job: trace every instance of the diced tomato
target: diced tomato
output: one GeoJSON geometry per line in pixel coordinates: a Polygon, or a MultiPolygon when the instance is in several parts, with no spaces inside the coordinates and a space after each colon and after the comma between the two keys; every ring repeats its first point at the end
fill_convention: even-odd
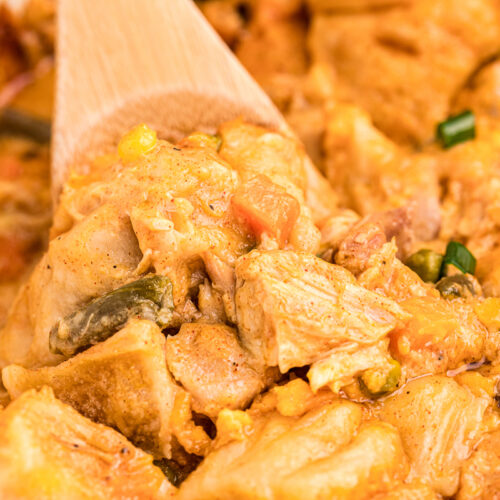
{"type": "Polygon", "coordinates": [[[232,206],[235,216],[246,224],[259,240],[264,232],[272,237],[276,238],[281,246],[286,242],[300,213],[300,205],[296,198],[287,193],[282,187],[274,183],[267,177],[263,175],[258,175],[242,185],[235,193],[232,199],[232,206]]]}

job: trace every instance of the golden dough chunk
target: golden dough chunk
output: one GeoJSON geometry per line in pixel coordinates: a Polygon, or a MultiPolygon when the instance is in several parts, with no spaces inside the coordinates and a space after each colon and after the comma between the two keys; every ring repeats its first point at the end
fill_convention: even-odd
{"type": "Polygon", "coordinates": [[[458,488],[460,465],[469,455],[475,445],[482,430],[483,415],[488,404],[488,400],[474,396],[471,392],[451,379],[443,376],[428,376],[411,381],[397,394],[384,402],[381,417],[398,428],[407,454],[410,460],[411,470],[407,480],[419,479],[426,482],[439,493],[445,496],[452,496],[458,488]]]}
{"type": "Polygon", "coordinates": [[[319,500],[330,498],[337,500],[370,500],[376,492],[383,491],[390,487],[395,481],[404,479],[407,473],[407,463],[399,435],[393,427],[380,422],[369,424],[362,428],[350,444],[333,455],[313,462],[304,467],[292,472],[285,477],[278,487],[277,500],[319,500]]]}
{"type": "Polygon", "coordinates": [[[29,390],[0,413],[0,497],[5,500],[50,500],[55,498],[76,500],[145,499],[151,500],[172,498],[174,489],[158,468],[153,465],[151,456],[136,448],[124,436],[109,428],[92,422],[55,398],[51,389],[45,386],[41,391],[29,390]]]}
{"type": "Polygon", "coordinates": [[[165,340],[163,335],[155,324],[148,321],[132,320],[126,327],[107,340],[57,366],[31,370],[15,365],[8,366],[2,371],[3,382],[12,398],[17,398],[26,390],[47,385],[52,387],[56,396],[64,402],[71,405],[85,416],[101,423],[115,427],[136,444],[159,456],[170,456],[170,437],[169,421],[175,394],[175,385],[168,372],[164,356],[165,340]]]}
{"type": "Polygon", "coordinates": [[[198,468],[182,485],[179,491],[179,500],[254,500],[258,498],[264,500],[273,499],[279,485],[284,477],[314,461],[334,454],[337,449],[350,441],[361,421],[361,408],[353,403],[347,402],[334,402],[312,410],[299,418],[282,416],[277,413],[267,414],[255,420],[255,427],[248,438],[233,441],[211,453],[198,468]]]}
{"type": "Polygon", "coordinates": [[[457,497],[458,500],[484,500],[497,499],[500,491],[500,431],[497,431],[485,436],[477,448],[470,457],[463,465],[461,473],[461,485],[457,497]]]}

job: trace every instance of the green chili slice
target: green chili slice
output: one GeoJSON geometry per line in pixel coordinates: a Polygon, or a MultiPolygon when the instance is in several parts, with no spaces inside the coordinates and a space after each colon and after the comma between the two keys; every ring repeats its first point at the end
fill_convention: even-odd
{"type": "Polygon", "coordinates": [[[430,282],[434,283],[439,279],[443,260],[443,256],[440,254],[429,249],[422,249],[413,254],[406,260],[405,264],[417,274],[425,282],[430,282]]]}
{"type": "Polygon", "coordinates": [[[455,145],[468,140],[474,139],[476,135],[475,116],[469,109],[457,115],[453,116],[438,124],[436,133],[438,141],[440,141],[444,148],[449,148],[455,145]]]}
{"type": "Polygon", "coordinates": [[[476,267],[476,259],[468,249],[461,243],[454,241],[450,241],[447,246],[445,255],[443,261],[443,268],[441,274],[445,274],[447,265],[452,265],[462,272],[465,273],[474,274],[476,267]]]}
{"type": "Polygon", "coordinates": [[[49,348],[53,353],[62,354],[68,357],[89,347],[105,340],[122,328],[131,318],[146,319],[156,322],[161,328],[167,327],[171,320],[173,309],[172,285],[168,277],[157,275],[150,275],[125,285],[93,300],[81,309],[76,311],[57,322],[50,331],[49,340],[49,348]]]}

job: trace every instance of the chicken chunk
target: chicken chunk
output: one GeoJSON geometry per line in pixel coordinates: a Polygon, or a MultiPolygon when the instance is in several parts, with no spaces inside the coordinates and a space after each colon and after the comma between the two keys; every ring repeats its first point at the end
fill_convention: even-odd
{"type": "Polygon", "coordinates": [[[379,249],[367,255],[365,249],[356,252],[350,255],[352,259],[348,266],[356,265],[364,270],[359,276],[358,280],[360,284],[368,289],[381,293],[399,302],[414,297],[431,297],[438,298],[439,294],[435,288],[430,284],[424,283],[419,276],[396,257],[397,253],[397,247],[393,241],[381,245],[379,249]]]}
{"type": "Polygon", "coordinates": [[[498,126],[489,124],[482,128],[478,128],[476,140],[466,142],[441,153],[439,157],[439,165],[441,181],[444,191],[444,195],[441,201],[442,221],[440,237],[444,239],[456,239],[464,242],[480,261],[482,256],[495,249],[500,243],[499,233],[500,227],[500,199],[498,186],[500,185],[500,170],[497,159],[500,152],[500,135],[498,126]]]}
{"type": "Polygon", "coordinates": [[[460,488],[457,497],[458,500],[498,500],[500,493],[500,430],[484,436],[477,448],[463,465],[461,473],[460,484],[460,488]]]}
{"type": "Polygon", "coordinates": [[[264,363],[268,366],[279,366],[282,373],[293,367],[303,366],[322,358],[332,349],[344,346],[363,346],[375,343],[388,334],[405,315],[393,301],[363,288],[357,284],[355,278],[346,270],[309,254],[286,251],[276,251],[264,252],[254,251],[240,258],[236,266],[237,285],[236,298],[238,325],[243,345],[252,353],[256,363],[264,363]]]}
{"type": "Polygon", "coordinates": [[[170,456],[171,431],[169,422],[175,395],[175,386],[167,370],[164,353],[165,339],[157,326],[153,322],[133,320],[123,329],[107,340],[57,366],[30,370],[17,365],[10,365],[2,371],[3,382],[13,400],[30,388],[40,388],[45,385],[51,386],[57,397],[93,420],[116,428],[136,444],[158,456],[170,456]]]}
{"type": "Polygon", "coordinates": [[[287,476],[316,460],[332,455],[341,447],[349,442],[359,425],[361,417],[361,408],[352,403],[346,402],[335,402],[310,411],[300,418],[285,417],[275,413],[266,415],[254,422],[254,431],[246,439],[234,441],[211,453],[194,473],[182,485],[179,492],[179,500],[197,499],[232,500],[236,498],[242,500],[259,498],[273,500],[281,482],[287,476]]]}
{"type": "Polygon", "coordinates": [[[445,496],[451,496],[457,491],[461,464],[465,461],[476,444],[483,428],[481,423],[489,400],[475,396],[468,390],[449,378],[437,376],[429,376],[416,379],[410,382],[399,392],[385,401],[381,407],[381,417],[399,430],[405,450],[410,460],[411,470],[407,480],[419,479],[428,483],[439,493],[445,496]]]}
{"type": "Polygon", "coordinates": [[[234,410],[245,408],[264,387],[264,378],[257,373],[249,364],[249,354],[240,346],[236,332],[233,328],[220,324],[184,324],[177,335],[168,338],[166,344],[166,357],[168,366],[172,374],[193,397],[192,407],[195,411],[215,418],[222,409],[227,408],[234,410]]]}
{"type": "Polygon", "coordinates": [[[399,259],[407,256],[416,238],[415,224],[412,218],[412,211],[410,207],[401,208],[389,210],[385,212],[373,214],[364,218],[356,224],[352,226],[338,246],[338,251],[335,256],[335,262],[350,270],[353,274],[358,275],[367,268],[371,261],[371,257],[379,252],[387,241],[394,239],[399,259]]]}
{"type": "Polygon", "coordinates": [[[140,498],[147,499],[164,499],[173,497],[174,490],[159,469],[152,464],[153,458],[134,446],[118,432],[99,424],[94,423],[79,414],[75,410],[55,399],[51,389],[46,387],[38,392],[31,390],[25,393],[0,413],[0,495],[4,500],[70,498],[75,500],[140,498]]]}

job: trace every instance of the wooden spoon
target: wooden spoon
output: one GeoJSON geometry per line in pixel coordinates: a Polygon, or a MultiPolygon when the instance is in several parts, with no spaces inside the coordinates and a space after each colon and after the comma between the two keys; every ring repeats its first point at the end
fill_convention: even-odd
{"type": "Polygon", "coordinates": [[[124,131],[143,121],[159,132],[160,137],[176,139],[195,130],[211,131],[224,121],[240,116],[252,122],[286,130],[286,125],[280,113],[206,21],[191,0],[58,0],[56,104],[52,150],[52,173],[54,200],[58,195],[70,166],[98,153],[117,142],[124,131]]]}

